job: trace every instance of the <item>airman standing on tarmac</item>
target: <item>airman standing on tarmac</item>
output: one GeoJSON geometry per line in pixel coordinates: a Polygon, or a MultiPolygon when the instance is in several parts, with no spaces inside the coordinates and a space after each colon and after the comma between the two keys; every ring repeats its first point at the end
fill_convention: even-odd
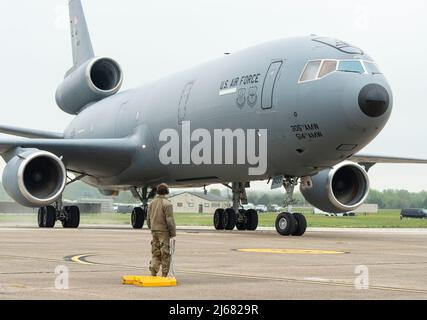
{"type": "Polygon", "coordinates": [[[162,267],[162,276],[167,278],[170,268],[171,257],[170,250],[170,239],[176,237],[176,226],[173,214],[173,207],[170,201],[166,197],[169,193],[169,187],[165,184],[160,184],[157,188],[157,192],[158,196],[152,201],[148,208],[148,216],[147,223],[152,233],[152,258],[149,268],[152,276],[157,276],[161,265],[162,267]]]}

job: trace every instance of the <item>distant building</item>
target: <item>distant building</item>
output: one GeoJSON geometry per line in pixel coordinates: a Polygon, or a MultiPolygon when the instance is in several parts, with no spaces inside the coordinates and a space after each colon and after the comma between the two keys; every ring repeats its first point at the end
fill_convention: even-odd
{"type": "Polygon", "coordinates": [[[359,209],[354,210],[355,213],[374,214],[375,214],[379,212],[379,208],[378,204],[363,204],[363,205],[358,208],[359,209]]]}
{"type": "MultiPolygon", "coordinates": [[[[0,214],[37,214],[39,208],[30,208],[22,206],[14,202],[0,201],[0,214]]],[[[97,203],[93,201],[85,202],[80,202],[74,201],[64,200],[63,205],[66,206],[79,206],[80,212],[84,214],[89,213],[103,213],[102,208],[103,203],[97,203]]]]}
{"type": "MultiPolygon", "coordinates": [[[[84,204],[89,207],[91,204],[95,206],[99,206],[98,210],[99,210],[99,213],[113,213],[114,212],[113,203],[113,199],[95,199],[85,198],[81,198],[77,201],[77,205],[84,204]]],[[[98,212],[92,212],[94,213],[98,213],[98,212]]]]}
{"type": "Polygon", "coordinates": [[[3,214],[27,214],[32,213],[36,214],[38,209],[25,207],[20,205],[15,202],[7,201],[1,201],[0,204],[0,213],[3,214]]]}
{"type": "Polygon", "coordinates": [[[181,213],[206,213],[213,214],[217,208],[228,208],[232,206],[232,203],[227,198],[211,194],[205,194],[202,192],[184,192],[169,196],[169,199],[173,205],[174,212],[181,213]]]}

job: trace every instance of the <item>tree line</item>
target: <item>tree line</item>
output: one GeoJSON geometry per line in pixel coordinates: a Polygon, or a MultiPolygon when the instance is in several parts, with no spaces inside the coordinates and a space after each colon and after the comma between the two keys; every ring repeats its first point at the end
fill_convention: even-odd
{"type": "MultiPolygon", "coordinates": [[[[371,190],[366,203],[378,204],[380,209],[424,208],[427,208],[427,191],[423,191],[415,193],[404,190],[390,190],[381,191],[375,190],[371,190]]],[[[76,182],[67,187],[64,193],[64,199],[77,200],[82,198],[97,199],[110,199],[110,197],[104,196],[95,188],[89,186],[81,182],[76,182]]],[[[260,204],[270,206],[274,204],[282,206],[284,201],[284,190],[252,191],[247,191],[248,201],[256,205],[260,204]]],[[[119,203],[138,203],[138,200],[134,198],[130,192],[123,192],[117,197],[113,198],[113,201],[119,203]]],[[[222,196],[231,200],[231,191],[226,189],[211,189],[209,193],[222,196]]],[[[297,205],[304,206],[310,206],[300,192],[296,192],[295,197],[297,201],[297,205]]],[[[6,193],[0,183],[0,201],[12,201],[6,193]]]]}
{"type": "MultiPolygon", "coordinates": [[[[375,190],[371,190],[365,203],[378,204],[380,209],[391,209],[414,208],[427,208],[427,191],[423,191],[415,193],[404,190],[394,190],[393,189],[381,191],[375,190]]],[[[248,191],[247,194],[249,202],[256,205],[260,204],[270,206],[274,204],[282,206],[284,202],[284,190],[279,191],[248,191]]],[[[295,197],[297,201],[297,205],[304,206],[310,206],[300,192],[296,192],[295,197]]],[[[214,189],[210,191],[214,194],[226,196],[230,199],[230,192],[224,195],[224,191],[214,189]]]]}

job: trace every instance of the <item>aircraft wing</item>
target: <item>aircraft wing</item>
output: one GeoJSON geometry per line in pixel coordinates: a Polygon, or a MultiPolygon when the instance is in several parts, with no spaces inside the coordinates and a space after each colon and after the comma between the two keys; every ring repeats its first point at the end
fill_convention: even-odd
{"type": "Polygon", "coordinates": [[[137,142],[131,137],[119,139],[36,139],[14,138],[4,138],[0,137],[0,154],[3,155],[17,148],[33,148],[50,152],[62,158],[65,165],[68,170],[95,176],[102,177],[108,172],[109,175],[120,173],[131,165],[133,157],[137,149],[137,142]]]}
{"type": "Polygon", "coordinates": [[[359,163],[368,164],[384,163],[397,164],[427,164],[427,159],[414,158],[408,157],[403,157],[383,155],[376,155],[370,154],[358,153],[349,158],[349,160],[359,163]]]}
{"type": "Polygon", "coordinates": [[[0,133],[16,136],[28,138],[32,138],[53,139],[63,139],[63,136],[64,137],[62,133],[53,132],[38,130],[33,129],[21,128],[13,126],[4,125],[0,125],[0,133]]]}

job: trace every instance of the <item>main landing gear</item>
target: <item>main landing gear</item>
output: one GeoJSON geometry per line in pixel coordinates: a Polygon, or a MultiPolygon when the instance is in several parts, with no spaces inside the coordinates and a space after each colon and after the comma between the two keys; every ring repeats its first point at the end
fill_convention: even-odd
{"type": "Polygon", "coordinates": [[[289,212],[284,212],[279,214],[276,219],[275,224],[276,230],[280,235],[285,236],[302,236],[306,232],[307,224],[306,218],[303,214],[299,213],[292,213],[292,207],[296,202],[293,196],[294,191],[295,187],[298,183],[298,179],[294,178],[286,177],[283,182],[286,191],[285,202],[285,207],[287,207],[289,212]]]}
{"type": "Polygon", "coordinates": [[[149,193],[147,187],[145,187],[140,190],[134,188],[131,190],[133,195],[141,201],[142,205],[141,207],[135,207],[132,212],[131,217],[131,224],[134,229],[142,229],[144,225],[145,220],[147,219],[148,207],[148,203],[149,199],[154,198],[156,193],[156,189],[152,188],[149,193]]]}
{"type": "Polygon", "coordinates": [[[61,198],[53,205],[42,207],[38,209],[38,226],[41,228],[54,228],[56,221],[61,221],[63,228],[70,229],[75,229],[79,227],[80,221],[80,209],[76,206],[63,206],[61,198]]]}
{"type": "Polygon", "coordinates": [[[258,226],[258,215],[257,211],[252,209],[248,210],[241,208],[241,204],[247,204],[246,187],[249,187],[249,183],[234,182],[231,187],[233,194],[233,207],[225,209],[220,208],[215,211],[213,220],[214,226],[216,230],[233,230],[236,228],[240,231],[248,230],[251,231],[255,231],[258,226]]]}
{"type": "MultiPolygon", "coordinates": [[[[233,208],[224,209],[220,208],[215,211],[213,222],[216,230],[234,230],[235,227],[238,231],[248,230],[256,230],[258,226],[258,214],[255,209],[245,210],[241,208],[241,204],[247,204],[246,187],[249,187],[249,183],[243,183],[237,182],[232,184],[231,188],[233,193],[233,208]]],[[[292,207],[296,202],[293,196],[294,190],[298,183],[298,178],[286,177],[283,182],[286,192],[285,201],[285,207],[287,207],[287,212],[280,213],[275,220],[275,228],[279,235],[286,236],[302,236],[305,234],[307,227],[307,221],[304,215],[300,213],[293,213],[292,207]]]]}

